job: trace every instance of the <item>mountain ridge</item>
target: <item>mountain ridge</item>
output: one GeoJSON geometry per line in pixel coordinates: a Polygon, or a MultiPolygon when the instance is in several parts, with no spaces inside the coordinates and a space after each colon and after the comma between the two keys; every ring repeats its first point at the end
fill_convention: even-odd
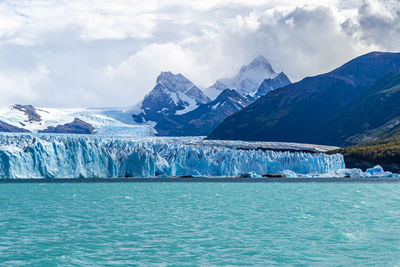
{"type": "Polygon", "coordinates": [[[290,84],[289,78],[282,72],[276,73],[267,59],[262,56],[258,56],[248,64],[242,66],[237,74],[233,78],[217,80],[214,86],[219,88],[214,88],[217,95],[209,98],[197,87],[189,80],[180,73],[174,74],[169,71],[164,71],[157,77],[155,86],[152,91],[148,93],[144,99],[138,106],[137,111],[132,116],[137,123],[141,123],[149,121],[154,122],[158,135],[207,135],[226,117],[234,113],[253,102],[260,96],[270,91],[285,85],[290,84]],[[218,105],[214,100],[224,98],[230,98],[226,96],[230,93],[231,99],[225,99],[226,104],[222,105],[215,109],[211,109],[209,105],[218,105]],[[264,87],[260,87],[261,83],[264,87]]]}
{"type": "Polygon", "coordinates": [[[208,134],[225,118],[243,108],[252,102],[252,100],[239,94],[237,91],[229,89],[225,89],[218,97],[209,103],[203,104],[194,110],[180,116],[173,116],[160,121],[156,124],[155,128],[159,135],[164,136],[204,136],[208,134]]]}
{"type": "Polygon", "coordinates": [[[339,133],[340,128],[329,128],[332,133],[326,131],[327,126],[340,112],[343,108],[366,94],[368,90],[379,77],[391,72],[400,72],[400,53],[371,52],[356,58],[346,63],[330,72],[312,77],[307,77],[300,81],[272,91],[260,98],[252,104],[224,120],[207,138],[212,139],[236,139],[250,141],[279,141],[322,144],[331,145],[343,145],[345,139],[349,137],[339,133]],[[328,136],[336,136],[336,139],[332,139],[328,136]]]}

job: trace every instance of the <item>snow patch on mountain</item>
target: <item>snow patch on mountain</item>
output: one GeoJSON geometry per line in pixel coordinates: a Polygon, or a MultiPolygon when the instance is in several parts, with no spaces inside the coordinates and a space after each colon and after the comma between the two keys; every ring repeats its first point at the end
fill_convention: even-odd
{"type": "Polygon", "coordinates": [[[189,104],[183,108],[185,109],[179,110],[178,110],[174,113],[177,115],[181,115],[191,111],[195,109],[199,106],[198,102],[193,98],[192,98],[181,92],[179,92],[177,96],[185,102],[189,104]]]}
{"type": "Polygon", "coordinates": [[[212,106],[211,108],[212,110],[216,110],[220,104],[220,102],[217,103],[213,105],[212,106]]]}

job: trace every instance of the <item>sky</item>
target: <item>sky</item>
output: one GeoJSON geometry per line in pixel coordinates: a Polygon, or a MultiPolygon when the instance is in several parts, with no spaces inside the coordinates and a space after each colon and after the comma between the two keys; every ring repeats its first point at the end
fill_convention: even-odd
{"type": "Polygon", "coordinates": [[[162,71],[181,73],[201,88],[211,86],[217,79],[233,76],[240,67],[259,55],[265,56],[278,71],[284,71],[293,82],[305,77],[327,72],[355,57],[371,51],[400,51],[400,4],[398,0],[326,0],[322,1],[304,0],[160,0],[0,0],[0,107],[18,103],[46,107],[128,107],[137,103],[154,87],[157,75],[162,71]]]}

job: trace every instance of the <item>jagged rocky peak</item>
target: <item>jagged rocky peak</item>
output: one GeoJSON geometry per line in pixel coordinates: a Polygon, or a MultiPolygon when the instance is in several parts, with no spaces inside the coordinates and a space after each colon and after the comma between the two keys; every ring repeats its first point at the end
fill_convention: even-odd
{"type": "Polygon", "coordinates": [[[173,79],[172,80],[176,77],[179,76],[183,77],[180,73],[176,74],[174,74],[170,71],[163,71],[158,75],[157,79],[157,83],[158,82],[165,80],[169,80],[173,79]]]}
{"type": "Polygon", "coordinates": [[[240,95],[236,90],[230,89],[226,89],[221,92],[221,94],[214,100],[223,100],[227,98],[241,98],[244,97],[240,95]]]}
{"type": "Polygon", "coordinates": [[[180,73],[176,74],[174,74],[169,71],[165,71],[167,72],[161,72],[161,73],[157,78],[156,82],[162,84],[167,90],[172,91],[179,91],[184,92],[193,87],[195,87],[195,85],[189,80],[181,74],[180,73]]]}
{"type": "Polygon", "coordinates": [[[206,104],[211,110],[217,111],[222,114],[225,114],[225,118],[228,115],[232,114],[245,107],[251,103],[252,99],[248,97],[240,95],[236,90],[230,89],[225,89],[220,93],[216,99],[206,104]]]}
{"type": "MultiPolygon", "coordinates": [[[[239,93],[244,96],[258,97],[260,96],[256,94],[261,84],[265,79],[273,79],[279,75],[275,71],[270,63],[264,56],[260,55],[255,58],[248,64],[241,67],[239,71],[234,77],[230,78],[226,78],[217,80],[215,84],[209,88],[205,89],[206,94],[212,99],[214,99],[218,96],[221,91],[228,88],[236,90],[239,93]]],[[[278,88],[277,86],[272,89],[278,88]]]]}
{"type": "MultiPolygon", "coordinates": [[[[197,104],[201,104],[209,102],[210,100],[201,90],[188,79],[180,73],[174,75],[171,71],[161,72],[161,73],[157,78],[157,86],[153,89],[162,89],[170,92],[177,93],[183,93],[187,96],[195,100],[197,104]]],[[[178,99],[182,94],[178,95],[178,99]]]]}
{"type": "Polygon", "coordinates": [[[288,77],[282,72],[280,72],[277,77],[272,78],[264,79],[257,91],[255,95],[256,99],[268,93],[269,91],[289,85],[291,83],[288,77]]]}
{"type": "Polygon", "coordinates": [[[184,81],[190,82],[190,80],[189,80],[180,73],[174,74],[173,72],[169,71],[162,71],[157,77],[157,82],[164,81],[184,81]]]}
{"type": "Polygon", "coordinates": [[[202,104],[209,102],[210,100],[201,90],[188,79],[179,73],[175,74],[169,71],[162,72],[157,78],[155,86],[151,92],[146,95],[144,99],[140,104],[141,112],[138,114],[133,114],[133,117],[136,122],[153,121],[158,121],[163,118],[175,115],[181,115],[193,110],[202,104]]]}
{"type": "Polygon", "coordinates": [[[219,111],[224,113],[225,114],[229,115],[234,113],[252,103],[252,99],[249,97],[240,95],[236,90],[229,89],[225,89],[216,99],[208,104],[208,105],[212,106],[212,110],[216,110],[218,106],[219,111]],[[224,106],[226,105],[231,105],[229,106],[224,106]]]}
{"type": "Polygon", "coordinates": [[[270,63],[264,56],[260,55],[255,58],[247,65],[242,66],[239,72],[245,74],[243,73],[254,71],[265,71],[266,74],[275,74],[275,72],[271,64],[270,63]]]}

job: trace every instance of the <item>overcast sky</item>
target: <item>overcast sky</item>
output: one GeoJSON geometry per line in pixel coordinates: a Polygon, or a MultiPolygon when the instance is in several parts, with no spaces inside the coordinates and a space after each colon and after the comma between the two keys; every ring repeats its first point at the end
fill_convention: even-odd
{"type": "Polygon", "coordinates": [[[328,71],[359,55],[375,50],[390,51],[400,51],[400,5],[398,0],[323,1],[303,0],[230,0],[158,0],[0,0],[0,107],[16,103],[56,107],[132,106],[154,87],[156,76],[162,71],[180,72],[200,87],[212,86],[216,79],[233,75],[241,66],[260,54],[268,58],[277,70],[283,70],[293,81],[328,71]]]}

